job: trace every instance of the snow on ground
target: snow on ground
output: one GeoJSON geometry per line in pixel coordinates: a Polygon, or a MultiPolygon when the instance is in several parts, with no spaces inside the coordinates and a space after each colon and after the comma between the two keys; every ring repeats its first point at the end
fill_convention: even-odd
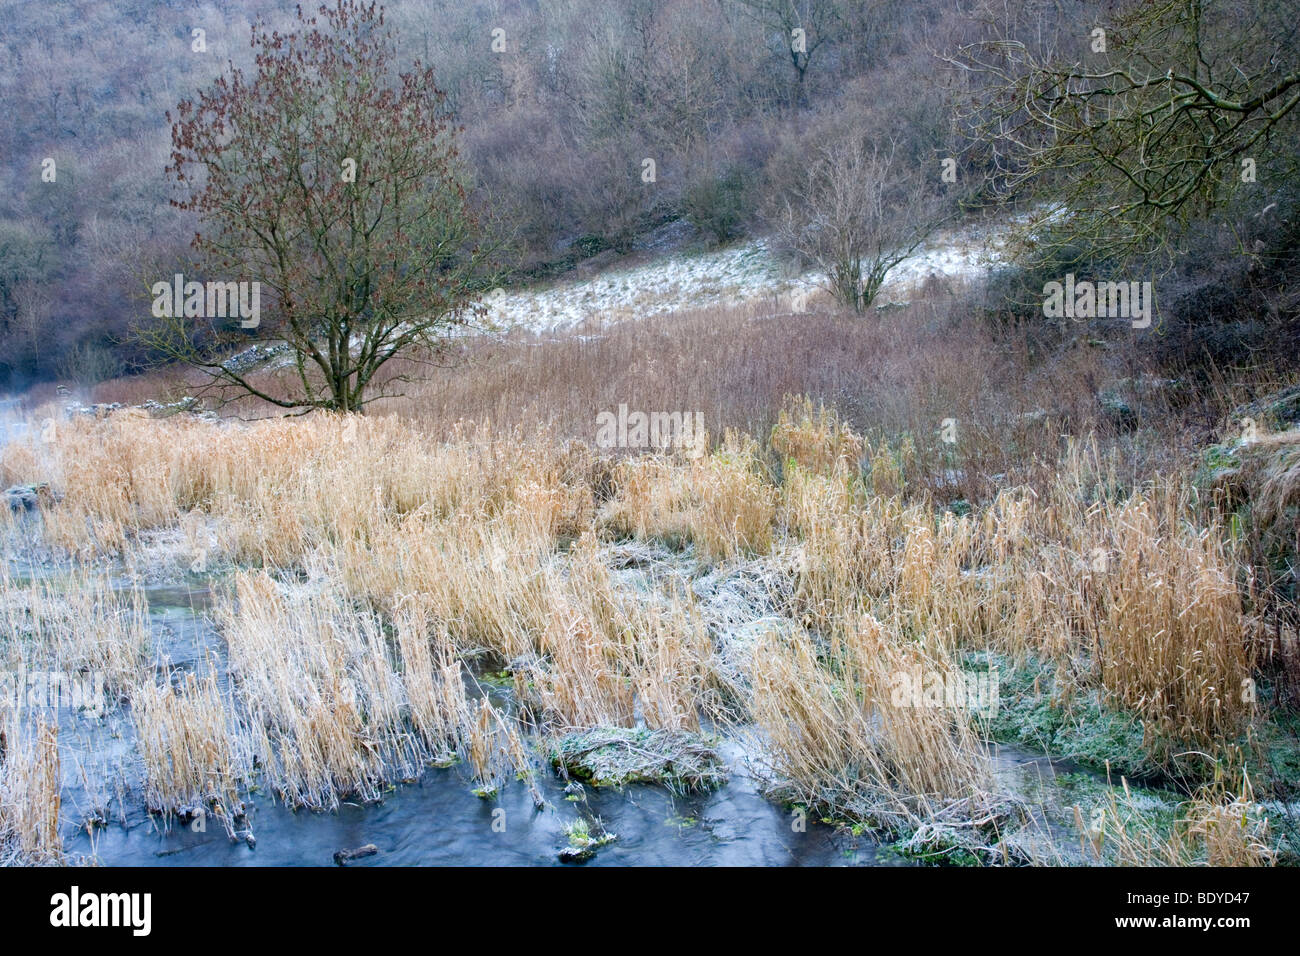
{"type": "MultiPolygon", "coordinates": [[[[815,270],[796,274],[781,261],[765,239],[755,239],[707,252],[666,254],[633,266],[615,266],[592,276],[510,290],[498,289],[484,298],[488,322],[499,331],[522,329],[538,332],[560,332],[586,325],[720,306],[734,306],[764,301],[776,303],[779,311],[799,311],[793,296],[826,289],[825,276],[815,270]]],[[[1026,220],[1024,213],[999,222],[982,221],[939,232],[891,270],[877,298],[876,306],[907,301],[914,289],[931,277],[965,279],[978,277],[1000,258],[1014,224],[1026,220]]],[[[237,367],[283,368],[293,364],[293,356],[282,343],[254,346],[232,358],[237,367]]]]}
{"type": "MultiPolygon", "coordinates": [[[[771,250],[766,240],[756,239],[714,251],[692,254],[679,253],[624,269],[616,266],[595,276],[514,290],[496,290],[485,299],[490,318],[504,329],[520,327],[536,331],[564,330],[592,320],[607,321],[780,298],[787,300],[797,291],[812,292],[824,287],[824,276],[816,271],[793,275],[771,250]]],[[[999,253],[1007,228],[981,223],[937,234],[890,272],[876,304],[905,301],[914,288],[931,276],[962,279],[980,276],[999,253]]]]}

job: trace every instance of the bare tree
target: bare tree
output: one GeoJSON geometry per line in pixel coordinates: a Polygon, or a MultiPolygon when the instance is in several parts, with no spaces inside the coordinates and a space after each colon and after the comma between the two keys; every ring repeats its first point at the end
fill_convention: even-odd
{"type": "Polygon", "coordinates": [[[483,253],[473,245],[476,228],[458,172],[456,152],[431,71],[417,64],[411,72],[392,76],[393,42],[375,5],[339,0],[314,16],[299,11],[298,29],[285,34],[259,23],[253,32],[257,71],[250,78],[234,67],[194,101],[180,102],[172,131],[173,155],[168,171],[186,196],[175,204],[197,214],[202,228],[193,243],[204,275],[222,282],[257,282],[269,292],[270,316],[250,331],[207,315],[169,315],[138,332],[145,345],[207,373],[206,391],[224,401],[250,394],[284,409],[359,411],[407,376],[376,377],[396,356],[429,360],[446,352],[450,335],[468,321],[483,253]],[[251,343],[287,343],[293,359],[292,374],[272,390],[255,380],[235,349],[251,343]]]}
{"type": "Polygon", "coordinates": [[[831,41],[843,22],[839,0],[738,0],[742,7],[756,20],[766,26],[780,31],[782,40],[794,71],[801,97],[805,79],[814,55],[820,47],[831,41]]]}
{"type": "Polygon", "coordinates": [[[1294,136],[1278,135],[1300,112],[1300,45],[1293,3],[1271,0],[1226,3],[1213,0],[1129,0],[1111,20],[1099,20],[1077,8],[1065,14],[1062,31],[1043,30],[1035,16],[1020,29],[1000,2],[986,5],[986,39],[963,47],[949,62],[969,74],[976,89],[966,116],[974,137],[990,151],[999,186],[1010,195],[1040,187],[1068,209],[1071,241],[1085,239],[1110,253],[1140,252],[1161,246],[1173,227],[1218,206],[1271,157],[1291,166],[1279,179],[1294,173],[1294,136]]]}
{"type": "Polygon", "coordinates": [[[893,147],[886,151],[875,145],[868,147],[861,135],[851,135],[819,149],[804,178],[784,200],[778,222],[778,237],[785,246],[824,270],[830,291],[840,303],[861,314],[871,305],[890,271],[908,256],[945,220],[943,200],[929,188],[921,171],[899,160],[893,147]]]}

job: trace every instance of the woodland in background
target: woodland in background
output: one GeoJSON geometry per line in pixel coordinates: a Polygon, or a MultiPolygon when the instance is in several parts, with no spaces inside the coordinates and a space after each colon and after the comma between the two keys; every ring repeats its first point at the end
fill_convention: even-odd
{"type": "MultiPolygon", "coordinates": [[[[512,242],[507,263],[517,280],[557,275],[583,260],[605,261],[670,242],[716,243],[772,230],[786,197],[797,191],[818,148],[855,129],[867,130],[902,164],[935,173],[943,157],[958,158],[958,182],[947,192],[951,204],[986,201],[1005,176],[994,141],[981,137],[980,116],[962,108],[980,78],[945,66],[944,58],[987,36],[989,22],[1060,46],[1087,43],[1090,30],[1125,5],[1030,0],[1012,6],[960,0],[601,0],[462,2],[395,0],[384,5],[405,59],[421,58],[435,67],[484,218],[512,242]],[[806,53],[791,52],[792,23],[806,30],[806,53]],[[642,183],[642,159],[655,159],[656,182],[642,183]]],[[[229,60],[248,67],[250,24],[260,16],[273,26],[292,21],[293,4],[255,0],[208,4],[3,0],[0,80],[0,294],[0,386],[15,390],[52,378],[87,385],[137,368],[152,357],[126,331],[146,313],[145,284],[185,263],[195,223],[167,202],[168,110],[214,78],[229,60]],[[41,182],[43,158],[57,160],[57,182],[41,182]],[[193,52],[193,29],[203,29],[206,52],[193,52]]],[[[1296,177],[1261,162],[1261,193],[1187,225],[1160,304],[1167,328],[1159,347],[1179,359],[1243,362],[1295,321],[1298,232],[1296,177]]],[[[1295,62],[1297,42],[1285,0],[1226,0],[1214,6],[1216,30],[1280,28],[1272,40],[1283,61],[1295,62]]],[[[994,313],[1020,298],[1029,313],[1037,278],[1005,276],[992,301],[994,313]]],[[[1266,152],[1294,160],[1300,140],[1294,115],[1270,134],[1266,152]]]]}

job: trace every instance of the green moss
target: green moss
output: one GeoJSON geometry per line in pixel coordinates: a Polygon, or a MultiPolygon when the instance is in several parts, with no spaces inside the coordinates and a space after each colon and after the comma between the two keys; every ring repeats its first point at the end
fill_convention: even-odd
{"type": "Polygon", "coordinates": [[[1070,715],[1063,720],[1057,731],[1055,745],[1058,752],[1080,763],[1098,770],[1104,770],[1109,766],[1111,771],[1132,778],[1147,778],[1159,775],[1159,770],[1145,749],[1143,728],[1139,720],[1126,712],[1107,709],[1102,706],[1098,694],[1094,692],[1075,704],[1070,715]]]}
{"type": "MultiPolygon", "coordinates": [[[[1287,711],[1274,711],[1274,721],[1261,724],[1254,735],[1253,746],[1247,749],[1246,769],[1258,792],[1274,799],[1289,800],[1300,796],[1300,714],[1287,711]]],[[[1263,686],[1260,690],[1261,702],[1266,703],[1272,699],[1273,693],[1271,688],[1263,686]]]]}
{"type": "Polygon", "coordinates": [[[1025,745],[1056,757],[1068,758],[1100,772],[1107,771],[1133,779],[1147,779],[1161,774],[1159,766],[1146,749],[1142,724],[1136,716],[1104,705],[1099,692],[1066,696],[1058,693],[1054,667],[1049,663],[1031,659],[1019,668],[1007,658],[988,654],[989,664],[997,666],[1000,680],[997,712],[986,724],[994,740],[1025,745]]]}
{"type": "Polygon", "coordinates": [[[652,730],[614,727],[571,733],[548,744],[548,756],[552,763],[572,776],[596,786],[623,786],[634,783],[654,783],[681,790],[700,790],[712,788],[725,782],[725,771],[714,739],[682,731],[652,730]]]}
{"type": "Polygon", "coordinates": [[[1032,659],[1019,667],[1007,658],[982,653],[968,656],[998,667],[1000,678],[997,714],[982,724],[994,741],[1023,745],[1057,758],[1067,758],[1098,773],[1172,786],[1187,792],[1210,779],[1225,762],[1244,766],[1259,793],[1285,800],[1300,795],[1300,716],[1270,707],[1273,692],[1266,684],[1259,689],[1262,714],[1267,714],[1236,741],[1226,741],[1208,760],[1202,748],[1173,741],[1147,740],[1141,718],[1106,701],[1099,690],[1058,695],[1053,665],[1032,659]]]}
{"type": "Polygon", "coordinates": [[[963,847],[954,845],[942,845],[926,848],[916,848],[900,844],[898,851],[903,857],[925,865],[938,866],[971,867],[984,866],[983,861],[975,854],[963,847]]]}

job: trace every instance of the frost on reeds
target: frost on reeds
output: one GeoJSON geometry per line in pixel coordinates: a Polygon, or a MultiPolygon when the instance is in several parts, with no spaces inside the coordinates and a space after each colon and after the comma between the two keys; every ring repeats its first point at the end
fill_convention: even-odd
{"type": "Polygon", "coordinates": [[[918,671],[946,674],[952,667],[939,650],[929,652],[897,640],[875,619],[865,615],[854,630],[843,629],[833,648],[819,649],[813,637],[804,632],[788,636],[769,635],[754,653],[752,710],[771,760],[778,791],[789,800],[826,808],[838,816],[868,819],[889,828],[907,830],[938,815],[951,819],[953,807],[990,809],[995,801],[988,794],[990,778],[985,747],[963,714],[951,708],[923,706],[917,701],[896,698],[896,675],[918,671]]]}
{"type": "Polygon", "coordinates": [[[124,594],[112,588],[106,576],[82,566],[63,576],[26,583],[15,582],[5,569],[0,569],[0,667],[10,674],[37,671],[61,674],[73,685],[86,681],[110,694],[122,694],[137,681],[152,646],[146,601],[138,589],[124,594]]]}
{"type": "Polygon", "coordinates": [[[1142,715],[1151,738],[1209,745],[1240,732],[1255,706],[1251,677],[1256,659],[1231,561],[1221,531],[1213,526],[1198,530],[1183,526],[1175,488],[1161,489],[1169,514],[1159,516],[1160,499],[1128,502],[1112,516],[1117,557],[1100,590],[1093,637],[1098,681],[1114,700],[1142,715]]]}
{"type": "Polygon", "coordinates": [[[459,709],[464,705],[454,686],[459,682],[459,669],[432,670],[432,659],[421,654],[412,661],[414,669],[409,686],[381,619],[328,585],[293,587],[279,584],[267,572],[241,572],[236,575],[234,603],[219,606],[218,617],[229,648],[229,669],[253,751],[272,786],[289,802],[314,808],[334,807],[341,793],[375,801],[388,781],[416,777],[423,765],[459,743],[454,732],[460,714],[444,712],[442,706],[459,709]],[[405,719],[411,710],[408,686],[420,693],[414,725],[405,719]]]}
{"type": "Polygon", "coordinates": [[[408,595],[418,595],[430,616],[443,623],[452,644],[462,652],[478,649],[492,650],[508,660],[531,650],[550,615],[550,589],[545,566],[553,544],[547,525],[534,509],[512,503],[495,515],[468,513],[439,518],[422,509],[402,517],[387,535],[367,547],[356,541],[343,544],[338,549],[340,573],[350,592],[368,599],[374,605],[391,614],[408,595]]]}
{"type": "Polygon", "coordinates": [[[535,656],[525,660],[515,676],[519,698],[548,726],[560,729],[631,726],[639,721],[649,728],[699,731],[699,711],[714,682],[712,644],[689,598],[677,594],[658,604],[618,603],[604,626],[571,597],[562,596],[535,656]]]}
{"type": "Polygon", "coordinates": [[[1178,806],[1172,825],[1161,821],[1159,811],[1129,787],[1128,781],[1121,779],[1120,789],[1109,788],[1099,804],[1088,809],[1076,805],[1074,812],[1083,857],[1088,862],[1127,866],[1178,866],[1245,867],[1270,866],[1276,862],[1276,853],[1271,845],[1271,829],[1266,809],[1255,800],[1250,780],[1243,772],[1240,785],[1233,787],[1222,773],[1199,790],[1194,797],[1178,806]]]}
{"type": "Polygon", "coordinates": [[[794,577],[795,610],[805,622],[830,635],[852,627],[860,610],[870,611],[904,639],[947,648],[991,648],[1018,658],[1030,654],[1056,660],[1079,688],[1100,687],[1113,704],[1142,718],[1153,755],[1160,757],[1174,744],[1217,745],[1240,733],[1254,709],[1251,679],[1257,655],[1236,574],[1240,561],[1226,532],[1213,518],[1198,519],[1189,487],[1178,478],[1161,478],[1122,494],[1094,455],[1074,454],[1064,462],[1054,485],[1041,497],[1030,489],[1003,489],[983,512],[961,517],[893,496],[880,498],[848,475],[814,474],[792,465],[783,484],[782,520],[798,543],[794,577]]]}
{"type": "Polygon", "coordinates": [[[519,732],[516,720],[495,707],[485,696],[480,699],[474,719],[466,729],[463,754],[471,770],[480,795],[487,796],[495,794],[508,779],[511,772],[526,783],[536,806],[544,806],[544,800],[535,782],[535,772],[531,755],[519,732]]]}
{"type": "Polygon", "coordinates": [[[142,683],[131,695],[132,717],[136,730],[136,745],[144,765],[144,789],[146,803],[152,811],[188,815],[212,813],[230,834],[236,817],[243,813],[238,791],[251,772],[251,760],[240,750],[243,738],[228,711],[228,705],[212,674],[200,680],[193,674],[185,674],[177,686],[142,683]]]}
{"type": "Polygon", "coordinates": [[[1255,801],[1249,778],[1243,773],[1241,786],[1235,790],[1225,786],[1222,780],[1206,786],[1187,807],[1175,829],[1173,840],[1179,849],[1178,856],[1185,860],[1199,862],[1203,858],[1206,865],[1216,867],[1267,866],[1276,862],[1276,854],[1271,845],[1271,828],[1266,810],[1255,801]]]}
{"type": "Polygon", "coordinates": [[[38,717],[34,722],[22,723],[11,709],[0,707],[0,863],[46,864],[62,862],[63,854],[59,825],[61,805],[58,727],[38,717]]]}
{"type": "Polygon", "coordinates": [[[96,718],[136,684],[148,664],[151,644],[145,603],[139,591],[123,596],[112,589],[106,578],[82,567],[60,577],[21,584],[0,569],[0,729],[0,861],[55,862],[63,859],[58,827],[61,802],[57,723],[48,718],[62,708],[96,718]]]}
{"type": "Polygon", "coordinates": [[[395,622],[397,650],[401,663],[403,684],[409,711],[409,720],[414,733],[429,746],[433,761],[446,761],[463,742],[470,712],[460,661],[456,656],[444,625],[435,625],[427,609],[427,603],[415,596],[399,608],[395,622]]]}
{"type": "Polygon", "coordinates": [[[719,450],[698,458],[639,457],[621,462],[614,472],[615,499],[605,508],[605,521],[617,533],[695,544],[704,558],[714,562],[767,551],[771,545],[775,498],[774,489],[766,479],[758,447],[752,439],[728,431],[719,450]]]}
{"type": "Polygon", "coordinates": [[[184,415],[156,421],[134,410],[121,410],[102,418],[77,417],[59,421],[50,436],[30,435],[0,450],[0,469],[20,480],[47,480],[58,489],[59,506],[45,509],[43,531],[48,543],[69,553],[120,553],[141,531],[177,524],[183,514],[196,509],[218,520],[222,555],[233,562],[282,567],[298,564],[313,548],[351,541],[372,542],[397,517],[423,509],[433,516],[498,512],[509,501],[528,501],[556,535],[586,523],[593,505],[585,480],[588,459],[560,454],[546,435],[491,434],[488,429],[461,428],[450,442],[431,445],[399,420],[336,416],[217,425],[184,415]]]}
{"type": "Polygon", "coordinates": [[[517,696],[550,731],[604,727],[629,727],[638,722],[652,729],[699,731],[699,712],[715,687],[714,647],[690,592],[680,589],[663,592],[629,592],[615,586],[595,534],[589,531],[568,552],[567,575],[550,574],[549,616],[533,651],[521,660],[515,676],[517,696]]]}
{"type": "Polygon", "coordinates": [[[783,462],[792,462],[808,472],[826,474],[844,474],[858,471],[865,446],[863,439],[840,421],[834,410],[819,404],[815,411],[811,400],[805,397],[787,396],[785,406],[780,413],[771,433],[771,447],[783,462]]]}

